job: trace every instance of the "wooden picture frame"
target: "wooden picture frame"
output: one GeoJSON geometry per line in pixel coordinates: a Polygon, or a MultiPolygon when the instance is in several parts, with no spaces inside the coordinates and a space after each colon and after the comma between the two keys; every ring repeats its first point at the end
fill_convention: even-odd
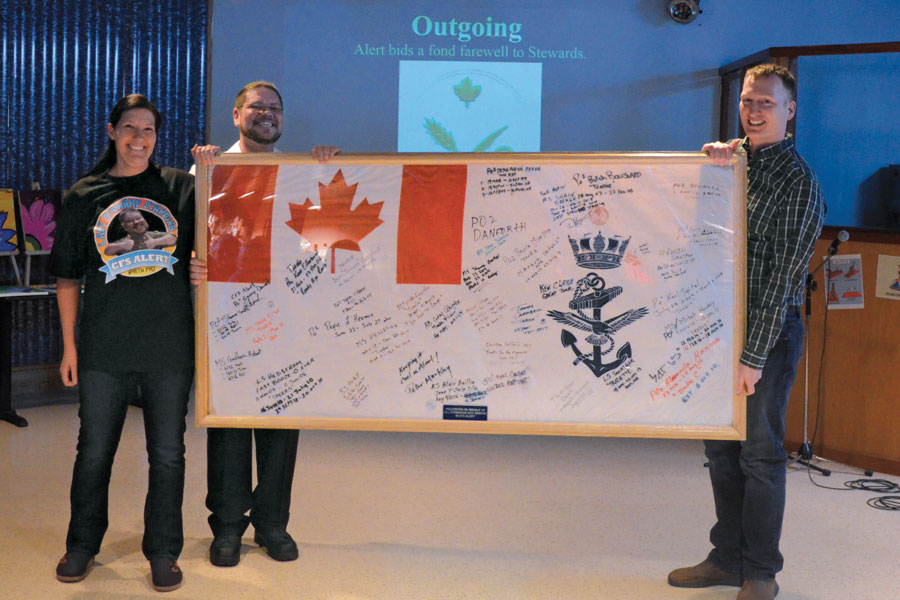
{"type": "Polygon", "coordinates": [[[701,153],[346,154],[320,165],[308,155],[224,153],[208,168],[197,165],[197,257],[209,263],[210,280],[198,288],[196,318],[196,413],[198,426],[725,439],[745,438],[745,397],[732,392],[745,329],[746,156],[739,152],[727,166],[715,166],[701,153]],[[599,308],[618,297],[603,317],[599,308]]]}

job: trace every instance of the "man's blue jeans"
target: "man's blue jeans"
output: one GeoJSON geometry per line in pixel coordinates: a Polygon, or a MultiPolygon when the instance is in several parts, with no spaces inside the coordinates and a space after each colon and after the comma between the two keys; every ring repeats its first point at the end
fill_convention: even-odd
{"type": "Polygon", "coordinates": [[[747,398],[747,439],[743,441],[706,441],[705,444],[714,496],[717,520],[710,533],[710,540],[714,547],[707,558],[724,570],[742,575],[743,579],[771,581],[784,565],[779,548],[785,502],[785,487],[787,454],[784,450],[785,418],[789,397],[802,349],[803,325],[797,312],[789,311],[777,342],[768,355],[761,379],[755,386],[755,393],[747,398]]]}
{"type": "Polygon", "coordinates": [[[145,404],[143,414],[149,465],[149,481],[144,513],[144,534],[142,550],[146,558],[157,557],[178,558],[183,546],[182,507],[185,471],[184,433],[188,399],[193,377],[193,369],[150,373],[125,373],[79,370],[80,426],[71,492],[71,516],[66,543],[66,551],[96,555],[108,526],[108,495],[111,470],[130,399],[136,398],[138,385],[145,404]]]}

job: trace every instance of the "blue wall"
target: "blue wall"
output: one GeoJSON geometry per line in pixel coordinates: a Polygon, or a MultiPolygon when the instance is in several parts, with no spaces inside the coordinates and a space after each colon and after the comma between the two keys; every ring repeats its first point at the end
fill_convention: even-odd
{"type": "MultiPolygon", "coordinates": [[[[397,147],[398,56],[354,56],[356,45],[422,47],[460,45],[458,40],[416,36],[411,27],[416,16],[426,15],[435,20],[522,22],[522,41],[471,40],[469,47],[529,49],[578,49],[584,59],[518,59],[543,62],[542,151],[605,151],[694,150],[718,135],[719,67],[769,47],[892,41],[900,39],[900,1],[886,0],[847,3],[843,0],[702,1],[703,13],[690,25],[679,25],[666,16],[664,0],[640,0],[633,2],[498,0],[493,2],[262,0],[253,3],[215,0],[213,12],[212,81],[210,92],[210,141],[227,147],[236,139],[231,114],[235,92],[245,83],[259,78],[275,81],[286,95],[286,128],[279,146],[285,151],[306,151],[315,144],[334,143],[351,152],[394,152],[397,147]]],[[[851,94],[832,101],[833,85],[813,82],[818,76],[810,64],[809,84],[801,64],[801,100],[798,143],[824,181],[830,205],[829,224],[862,225],[848,191],[871,177],[874,168],[900,162],[899,144],[869,143],[884,132],[897,130],[896,93],[886,93],[890,86],[874,83],[864,111],[855,111],[854,77],[840,85],[851,94]],[[829,98],[822,105],[847,105],[840,122],[848,124],[864,147],[846,150],[847,160],[835,161],[835,145],[818,141],[824,114],[813,107],[823,92],[829,98]]],[[[877,68],[896,88],[896,66],[877,68]]]]}

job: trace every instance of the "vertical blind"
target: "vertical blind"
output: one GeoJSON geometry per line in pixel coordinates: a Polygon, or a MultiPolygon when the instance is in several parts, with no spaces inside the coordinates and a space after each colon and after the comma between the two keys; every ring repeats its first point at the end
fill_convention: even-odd
{"type": "Polygon", "coordinates": [[[189,147],[201,140],[205,127],[206,82],[206,53],[209,10],[207,0],[0,0],[2,27],[2,71],[0,77],[2,104],[2,163],[0,167],[1,187],[22,188],[34,180],[46,188],[67,189],[91,166],[106,145],[105,123],[116,100],[129,93],[143,93],[155,103],[165,118],[157,141],[156,160],[164,165],[185,168],[190,164],[189,147]]]}
{"type": "MultiPolygon", "coordinates": [[[[205,128],[207,35],[209,19],[209,0],[0,0],[0,188],[22,189],[37,181],[43,188],[66,190],[93,165],[107,144],[105,127],[110,111],[117,100],[128,93],[143,93],[154,102],[164,116],[154,159],[162,165],[189,168],[191,145],[203,141],[205,128]]],[[[54,298],[13,301],[13,366],[53,363],[59,359],[59,327],[54,298]]],[[[46,282],[46,256],[34,256],[32,283],[46,282]]],[[[8,257],[0,257],[0,284],[13,283],[14,278],[8,257]]]]}

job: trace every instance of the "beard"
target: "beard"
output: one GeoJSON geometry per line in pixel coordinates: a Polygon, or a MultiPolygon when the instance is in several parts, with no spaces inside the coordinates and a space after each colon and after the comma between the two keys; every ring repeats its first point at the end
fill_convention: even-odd
{"type": "Polygon", "coordinates": [[[273,127],[268,135],[263,134],[255,130],[252,125],[241,129],[241,133],[247,138],[256,143],[263,144],[274,144],[281,136],[281,131],[273,127]]]}

